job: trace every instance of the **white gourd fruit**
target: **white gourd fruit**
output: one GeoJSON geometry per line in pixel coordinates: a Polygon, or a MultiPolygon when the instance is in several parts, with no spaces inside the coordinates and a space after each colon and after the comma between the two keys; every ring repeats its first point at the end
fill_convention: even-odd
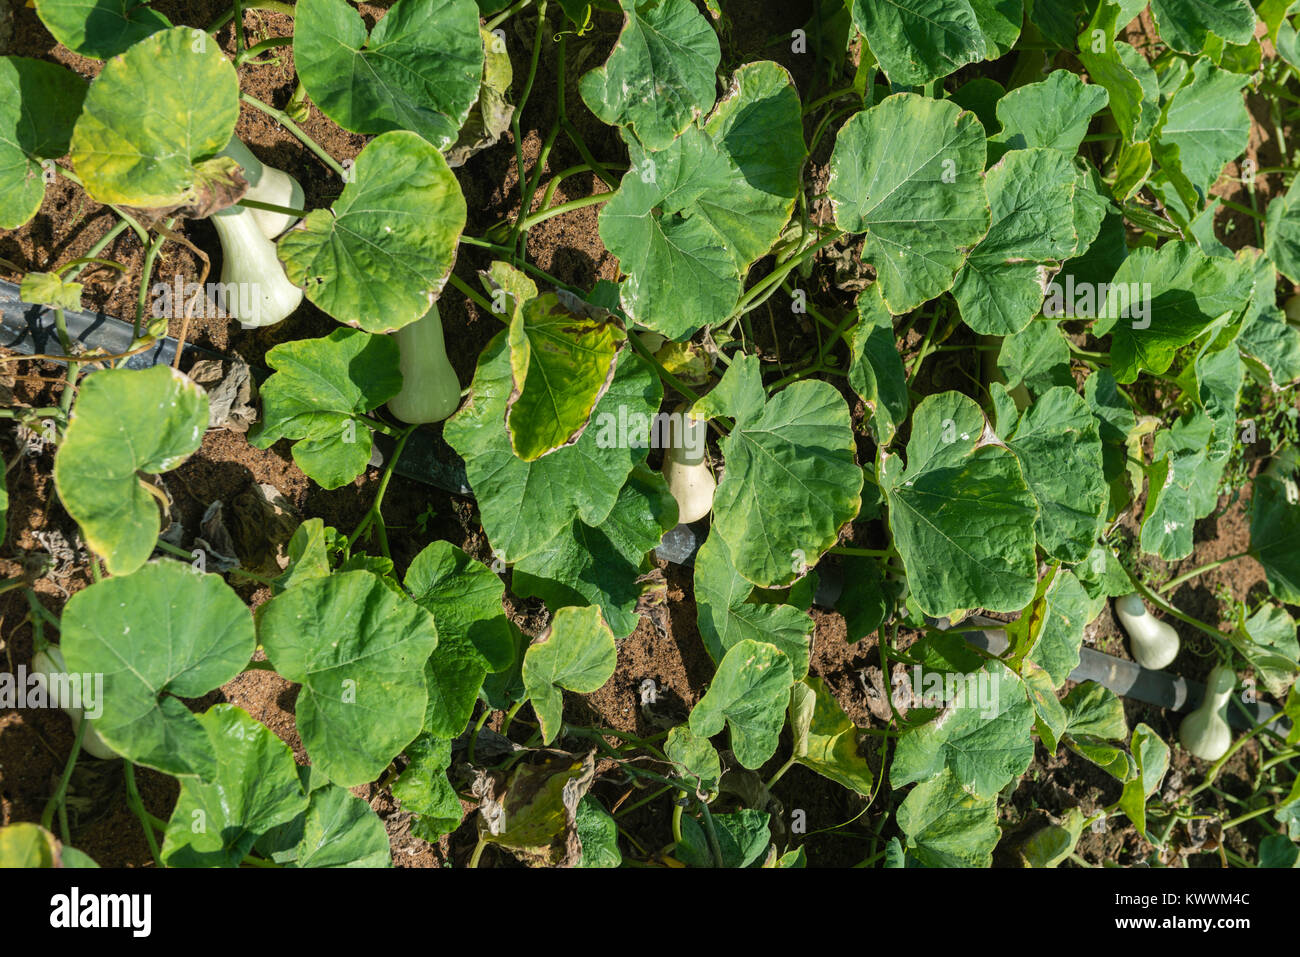
{"type": "Polygon", "coordinates": [[[1206,684],[1205,696],[1200,706],[1185,718],[1179,728],[1179,739],[1185,749],[1198,758],[1209,761],[1216,761],[1224,755],[1231,745],[1232,733],[1223,713],[1236,684],[1236,675],[1229,665],[1221,664],[1212,669],[1206,684]]]}
{"type": "Polygon", "coordinates": [[[263,232],[250,208],[232,206],[209,217],[222,243],[223,255],[221,282],[225,286],[224,307],[226,312],[247,328],[264,327],[279,322],[293,313],[303,299],[303,290],[289,281],[277,256],[275,245],[263,232]]]}
{"type": "Polygon", "coordinates": [[[1174,628],[1167,623],[1152,616],[1138,593],[1131,593],[1116,599],[1115,604],[1116,615],[1130,638],[1130,650],[1135,660],[1144,667],[1153,670],[1163,669],[1173,662],[1179,652],[1179,638],[1174,628]]]}
{"type": "Polygon", "coordinates": [[[461,389],[457,376],[446,355],[444,334],[436,302],[424,317],[392,333],[398,344],[400,352],[399,366],[403,379],[402,390],[388,402],[388,408],[395,417],[410,424],[425,424],[444,420],[456,410],[460,403],[461,389]]]}
{"type": "MultiPolygon", "coordinates": [[[[264,164],[236,137],[232,138],[220,155],[234,159],[242,169],[242,174],[249,187],[243,198],[294,209],[302,209],[305,201],[304,189],[295,178],[282,171],[264,164]]],[[[267,239],[275,239],[298,221],[292,215],[264,210],[252,209],[250,213],[267,239]]]]}
{"type": "Polygon", "coordinates": [[[670,492],[678,503],[680,523],[685,524],[696,521],[708,515],[712,508],[716,480],[705,459],[707,419],[692,417],[687,410],[689,406],[683,405],[676,410],[681,416],[670,418],[668,447],[665,452],[662,470],[670,492]]]}
{"type": "MultiPolygon", "coordinates": [[[[56,645],[48,645],[45,649],[34,656],[30,674],[38,677],[45,689],[47,695],[51,693],[47,678],[52,675],[67,673],[61,650],[56,645]]],[[[88,724],[82,743],[83,749],[96,758],[107,759],[120,756],[104,742],[95,731],[93,719],[86,719],[88,724]]],[[[62,708],[71,720],[74,734],[77,732],[84,717],[84,708],[70,706],[62,708]]]]}

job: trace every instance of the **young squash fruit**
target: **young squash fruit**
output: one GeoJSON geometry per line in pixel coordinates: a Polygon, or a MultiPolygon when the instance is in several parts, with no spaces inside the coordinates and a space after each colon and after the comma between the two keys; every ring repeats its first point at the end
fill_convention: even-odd
{"type": "MultiPolygon", "coordinates": [[[[80,707],[68,706],[62,708],[71,720],[74,735],[84,719],[89,721],[82,743],[83,749],[94,757],[104,759],[115,758],[119,755],[105,744],[94,729],[93,720],[84,718],[84,709],[80,707]]],[[[45,649],[37,653],[33,659],[31,674],[39,677],[42,684],[46,685],[47,695],[49,692],[48,679],[53,676],[67,674],[66,667],[60,648],[55,645],[47,645],[45,649]]]]}
{"type": "MultiPolygon", "coordinates": [[[[273,239],[296,221],[292,216],[235,205],[213,214],[210,219],[217,231],[223,250],[221,282],[225,287],[225,310],[246,328],[262,327],[277,323],[291,314],[302,301],[304,290],[289,282],[278,259],[273,239]]],[[[303,190],[294,178],[259,162],[237,138],[233,138],[223,152],[239,163],[250,186],[244,198],[299,209],[303,201],[303,190]]]]}
{"type": "Polygon", "coordinates": [[[1143,667],[1153,670],[1163,669],[1173,662],[1179,652],[1179,639],[1176,631],[1171,625],[1153,616],[1137,592],[1119,597],[1115,602],[1116,615],[1130,638],[1130,646],[1134,659],[1143,667]]]}
{"type": "Polygon", "coordinates": [[[1193,755],[1207,761],[1216,761],[1226,753],[1231,744],[1232,734],[1223,712],[1236,685],[1236,676],[1231,667],[1225,664],[1219,664],[1211,672],[1206,683],[1205,696],[1200,706],[1185,718],[1179,728],[1179,738],[1183,747],[1193,755]]]}
{"type": "Polygon", "coordinates": [[[424,317],[392,333],[398,344],[400,352],[399,366],[403,380],[402,390],[388,402],[388,408],[395,417],[410,424],[425,424],[441,421],[449,417],[459,406],[461,395],[460,383],[446,355],[444,334],[436,302],[424,317]]]}
{"type": "Polygon", "coordinates": [[[662,470],[670,491],[679,506],[679,523],[685,524],[699,520],[711,512],[716,485],[716,480],[705,458],[707,431],[707,419],[693,417],[688,411],[690,405],[682,405],[676,410],[678,414],[669,419],[669,435],[662,470]]]}

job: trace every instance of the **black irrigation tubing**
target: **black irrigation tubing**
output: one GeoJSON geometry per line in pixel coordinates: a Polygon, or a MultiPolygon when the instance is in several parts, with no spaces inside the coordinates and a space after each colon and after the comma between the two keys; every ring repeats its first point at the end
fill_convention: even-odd
{"type": "MultiPolygon", "coordinates": [[[[1118,694],[1176,712],[1199,703],[1205,690],[1202,684],[1141,666],[1085,647],[1081,652],[1081,664],[1068,676],[1075,681],[1094,680],[1118,694]]],[[[0,347],[24,354],[63,355],[50,309],[20,301],[16,284],[0,280],[0,347]]],[[[395,472],[406,477],[457,495],[472,497],[462,459],[438,436],[424,429],[413,432],[395,472]]],[[[129,351],[133,342],[133,325],[106,314],[64,310],[68,337],[88,349],[115,355],[129,351]]],[[[690,566],[707,531],[703,522],[679,526],[666,533],[655,554],[674,564],[690,566]]],[[[1007,639],[1000,622],[977,615],[970,622],[988,627],[983,631],[963,633],[968,641],[996,655],[1007,648],[1007,639]]],[[[168,336],[149,349],[127,358],[125,365],[131,369],[172,363],[179,343],[168,336]]],[[[835,564],[822,567],[814,604],[833,609],[843,587],[842,574],[835,564]]],[[[1237,699],[1238,707],[1229,713],[1229,722],[1243,731],[1278,712],[1266,703],[1246,704],[1237,699]]],[[[182,348],[182,358],[191,362],[198,359],[230,359],[222,355],[188,343],[182,348]]],[[[396,440],[376,432],[375,445],[384,458],[391,453],[396,440]]],[[[1286,735],[1290,723],[1280,716],[1273,728],[1286,735]]],[[[260,382],[270,371],[253,366],[252,373],[260,382]]]]}

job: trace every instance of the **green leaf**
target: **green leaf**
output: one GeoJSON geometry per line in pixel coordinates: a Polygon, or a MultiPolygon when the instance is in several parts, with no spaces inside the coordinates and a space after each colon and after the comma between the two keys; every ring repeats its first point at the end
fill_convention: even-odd
{"type": "MultiPolygon", "coordinates": [[[[733,813],[711,814],[711,822],[715,830],[719,847],[722,868],[746,868],[758,860],[770,843],[770,814],[766,811],[744,808],[733,813]]],[[[694,815],[684,815],[682,819],[682,840],[677,846],[675,856],[690,867],[707,868],[716,867],[705,827],[694,815]]]]}
{"type": "Polygon", "coordinates": [[[1264,473],[1257,478],[1253,487],[1251,517],[1251,551],[1264,569],[1269,590],[1277,600],[1300,605],[1300,497],[1294,477],[1285,479],[1264,473]]]}
{"type": "Polygon", "coordinates": [[[1077,685],[1068,692],[1062,702],[1068,717],[1067,733],[1073,736],[1085,735],[1103,740],[1122,741],[1129,736],[1122,703],[1113,691],[1094,681],[1086,681],[1077,685]]]}
{"type": "Polygon", "coordinates": [[[1073,252],[1079,240],[1073,222],[1076,173],[1069,156],[1055,149],[1030,148],[1011,151],[988,171],[985,182],[993,220],[987,234],[971,251],[951,290],[966,324],[980,334],[1011,335],[1024,329],[1041,310],[1048,271],[1073,252]]]}
{"type": "Polygon", "coordinates": [[[950,771],[945,769],[913,787],[897,811],[896,820],[906,839],[908,848],[922,864],[931,867],[991,867],[992,853],[1001,836],[997,823],[997,800],[979,798],[962,788],[950,771]]]}
{"type": "Polygon", "coordinates": [[[1153,464],[1149,470],[1148,496],[1142,523],[1140,542],[1143,550],[1158,555],[1166,561],[1174,561],[1187,557],[1193,550],[1194,521],[1212,511],[1217,500],[1217,486],[1223,463],[1211,461],[1208,450],[1214,425],[1209,418],[1198,411],[1191,417],[1177,421],[1172,429],[1157,433],[1153,448],[1153,464]]]}
{"type": "Polygon", "coordinates": [[[142,566],[154,549],[161,528],[157,499],[147,490],[139,473],[162,473],[176,468],[198,449],[208,421],[208,398],[203,389],[181,373],[163,365],[140,370],[110,369],[92,374],[82,382],[65,437],[55,456],[54,477],[61,503],[78,523],[88,546],[103,558],[110,575],[126,574],[142,566]]]}
{"type": "Polygon", "coordinates": [[[45,193],[45,172],[41,164],[43,160],[53,160],[67,153],[75,122],[86,94],[86,83],[69,70],[56,64],[26,58],[6,56],[0,59],[0,229],[16,229],[24,225],[39,209],[45,193]]]}
{"type": "Polygon", "coordinates": [[[1080,77],[1066,70],[1055,70],[1044,80],[1019,87],[1009,92],[998,102],[996,110],[1002,129],[997,138],[998,142],[1013,150],[1039,147],[1057,149],[1073,157],[1087,132],[1092,116],[1108,104],[1109,96],[1104,87],[1084,82],[1080,77]]]}
{"type": "Polygon", "coordinates": [[[176,776],[197,775],[207,780],[217,771],[217,755],[206,731],[180,699],[201,697],[235,677],[246,667],[256,645],[252,619],[239,596],[216,575],[199,575],[186,565],[174,562],[151,563],[131,574],[113,576],[76,593],[63,610],[61,647],[70,673],[103,673],[103,714],[95,720],[95,730],[108,745],[132,761],[176,776]]]}
{"type": "Polygon", "coordinates": [[[278,254],[289,281],[304,288],[308,299],[339,322],[373,332],[390,332],[424,317],[441,292],[452,267],[467,214],[464,196],[442,153],[413,132],[386,132],[370,141],[357,157],[352,175],[331,208],[313,210],[278,241],[278,254]]]}
{"type": "Polygon", "coordinates": [[[422,734],[404,750],[410,762],[392,786],[393,796],[400,802],[402,809],[418,816],[412,826],[412,835],[435,844],[441,836],[455,829],[461,822],[464,815],[461,803],[446,774],[451,762],[451,742],[434,738],[427,734],[422,734]]]}
{"type": "Polygon", "coordinates": [[[1101,531],[1109,495],[1103,469],[1102,447],[1097,422],[1086,402],[1071,386],[1058,386],[1044,393],[1021,417],[1014,431],[1006,437],[1006,444],[1018,458],[1026,482],[1040,509],[1035,527],[1039,543],[1050,556],[1072,564],[1086,558],[1101,531]]]}
{"type": "Polygon", "coordinates": [[[1035,529],[1039,511],[1014,454],[1003,446],[984,443],[985,417],[974,401],[954,391],[926,397],[914,412],[905,471],[897,456],[886,456],[880,469],[881,485],[888,499],[890,529],[907,571],[911,593],[924,613],[940,618],[960,610],[980,607],[995,611],[1019,611],[1034,597],[1036,584],[1035,529]]]}
{"type": "Polygon", "coordinates": [[[678,774],[694,781],[698,791],[707,792],[715,790],[722,775],[722,769],[718,752],[707,738],[694,734],[687,723],[675,727],[670,730],[664,746],[665,755],[679,767],[678,774]]]}
{"type": "Polygon", "coordinates": [[[890,769],[890,783],[894,787],[928,779],[946,768],[963,788],[980,798],[992,798],[1011,781],[1024,772],[1033,756],[1033,746],[1029,734],[1035,714],[1019,678],[1001,663],[991,662],[976,673],[957,677],[956,700],[944,701],[944,710],[937,719],[907,731],[899,737],[890,769]]]}
{"type": "Polygon", "coordinates": [[[65,868],[98,868],[97,864],[87,855],[70,847],[61,845],[54,835],[36,823],[17,822],[0,827],[0,869],[65,868]]]}
{"type": "Polygon", "coordinates": [[[731,416],[736,420],[732,431],[720,443],[727,468],[713,499],[713,529],[727,544],[736,570],[747,579],[765,588],[790,584],[836,542],[840,528],[859,514],[863,474],[854,461],[855,444],[849,410],[841,394],[826,382],[795,382],[768,399],[762,388],[757,357],[747,355],[732,362],[720,387],[694,406],[697,414],[731,416]]]}
{"type": "Polygon", "coordinates": [[[180,793],[164,836],[161,856],[166,867],[237,867],[265,832],[288,822],[307,809],[308,800],[300,782],[291,749],[270,730],[233,705],[219,703],[194,719],[207,736],[216,760],[216,775],[209,783],[183,777],[180,793]]]}
{"type": "Polygon", "coordinates": [[[87,192],[100,203],[146,208],[166,208],[200,203],[199,186],[219,164],[233,161],[211,159],[228,144],[239,114],[239,85],[234,67],[211,36],[185,27],[175,27],[142,39],[121,55],[107,61],[88,91],[71,139],[71,161],[87,192]]]}
{"type": "Polygon", "coordinates": [[[851,346],[852,362],[848,372],[849,384],[866,404],[869,420],[880,447],[890,446],[898,428],[906,419],[910,404],[906,383],[906,375],[894,335],[893,318],[884,304],[879,283],[874,283],[859,296],[857,304],[859,320],[854,328],[851,346]]]}
{"type": "Polygon", "coordinates": [[[1091,603],[1087,593],[1075,575],[1066,568],[1057,571],[1042,600],[1042,607],[1038,614],[1042,624],[1032,651],[1027,657],[1041,666],[1049,674],[1053,687],[1061,687],[1079,662],[1085,627],[1088,623],[1091,603]]]}
{"type": "Polygon", "coordinates": [[[57,273],[43,272],[28,272],[23,277],[20,285],[19,296],[23,302],[46,306],[52,309],[78,310],[81,306],[82,284],[72,281],[64,281],[57,273]]]}
{"type": "Polygon", "coordinates": [[[563,717],[563,688],[583,695],[597,691],[612,677],[617,663],[615,638],[598,607],[566,607],[555,611],[548,633],[528,647],[523,661],[523,682],[538,717],[544,744],[549,745],[559,733],[563,717]]]}
{"type": "Polygon", "coordinates": [[[852,0],[851,9],[854,27],[865,36],[870,49],[891,83],[904,86],[917,86],[950,74],[965,65],[988,57],[990,53],[976,11],[968,0],[899,0],[887,4],[868,0],[852,0]]]}
{"type": "Polygon", "coordinates": [[[1284,835],[1275,834],[1265,837],[1261,842],[1259,848],[1259,868],[1285,868],[1290,869],[1300,867],[1300,847],[1284,835]]]}
{"type": "Polygon", "coordinates": [[[839,784],[864,796],[872,796],[876,787],[876,776],[865,759],[859,753],[859,732],[820,678],[810,677],[793,685],[789,709],[796,762],[839,784]]]}
{"type": "Polygon", "coordinates": [[[346,484],[364,471],[372,453],[372,432],[361,416],[379,407],[401,390],[397,343],[391,338],[350,329],[337,329],[325,338],[284,342],[266,353],[266,362],[275,372],[261,388],[263,416],[249,433],[249,443],[264,450],[280,439],[294,440],[293,457],[299,467],[324,488],[331,489],[346,484]]]}
{"type": "Polygon", "coordinates": [[[641,420],[648,437],[650,420],[662,401],[662,386],[646,364],[632,350],[625,350],[619,358],[614,380],[594,412],[595,427],[586,429],[578,442],[529,463],[515,456],[503,425],[512,381],[505,333],[493,338],[481,355],[468,398],[444,427],[445,440],[465,459],[467,476],[477,498],[482,525],[499,559],[513,563],[544,548],[578,519],[592,528],[598,527],[611,515],[630,471],[648,455],[648,448],[634,447],[619,435],[619,424],[641,420]]]}
{"type": "MultiPolygon", "coordinates": [[[[384,823],[366,801],[332,782],[310,788],[308,807],[292,821],[269,833],[256,843],[256,851],[286,866],[321,868],[355,867],[382,868],[391,866],[391,850],[384,823]]],[[[300,777],[310,777],[310,768],[301,768],[300,777]]]]}
{"type": "Polygon", "coordinates": [[[986,155],[984,134],[976,116],[950,103],[901,92],[854,116],[840,129],[832,156],[828,189],[838,226],[851,233],[866,233],[861,259],[875,268],[887,309],[894,314],[903,314],[950,289],[970,249],[987,233],[991,220],[983,173],[986,155]]]}
{"type": "Polygon", "coordinates": [[[651,569],[646,554],[659,544],[665,532],[677,525],[677,506],[662,476],[637,466],[621,492],[613,511],[595,528],[577,519],[539,550],[521,559],[514,567],[511,590],[519,597],[540,597],[553,610],[568,605],[599,605],[616,638],[624,638],[634,630],[641,618],[636,609],[647,586],[639,579],[651,569]]]}
{"type": "Polygon", "coordinates": [[[1022,662],[1020,671],[1027,695],[1034,711],[1034,729],[1048,752],[1055,754],[1066,728],[1068,720],[1064,709],[1057,697],[1052,679],[1046,671],[1032,660],[1022,662]]]}
{"type": "Polygon", "coordinates": [[[1139,723],[1133,732],[1131,746],[1132,755],[1136,763],[1136,775],[1125,783],[1119,802],[1119,807],[1131,820],[1142,837],[1149,840],[1146,827],[1146,801],[1159,788],[1169,764],[1169,748],[1156,732],[1144,723],[1139,723]]]}
{"type": "Polygon", "coordinates": [[[705,695],[692,709],[689,721],[691,731],[698,736],[711,737],[721,732],[725,724],[730,730],[731,748],[740,764],[745,768],[756,769],[769,759],[776,750],[793,679],[788,658],[774,645],[745,639],[732,646],[726,653],[705,695]]]}
{"type": "Polygon", "coordinates": [[[473,0],[397,0],[369,33],[360,12],[344,0],[302,0],[295,10],[293,50],[301,81],[313,101],[325,115],[350,131],[369,134],[409,129],[440,150],[453,144],[476,99],[484,69],[484,53],[479,31],[478,10],[473,0]]]}
{"type": "Polygon", "coordinates": [[[728,547],[719,535],[711,533],[695,557],[694,586],[698,629],[705,648],[715,663],[720,662],[733,646],[746,639],[769,643],[780,649],[790,661],[793,675],[801,679],[808,671],[810,637],[815,623],[809,615],[787,603],[759,603],[750,600],[754,585],[738,573],[732,564],[728,547]]]}
{"type": "Polygon", "coordinates": [[[1018,333],[1003,338],[998,356],[998,370],[1006,378],[1008,390],[1022,384],[1035,394],[1040,395],[1056,386],[1072,386],[1074,381],[1070,371],[1070,356],[1069,345],[1062,332],[1058,323],[1046,320],[1032,322],[1018,333]]]}
{"type": "Polygon", "coordinates": [[[1156,250],[1145,247],[1133,250],[1116,273],[1093,333],[1100,335],[1113,330],[1111,351],[1113,375],[1119,384],[1133,383],[1141,371],[1161,375],[1171,367],[1176,351],[1199,337],[1221,316],[1238,313],[1248,305],[1254,281],[1250,269],[1237,261],[1207,256],[1192,243],[1177,241],[1167,243],[1156,250]]]}
{"type": "Polygon", "coordinates": [[[1265,254],[1276,266],[1278,272],[1295,282],[1300,281],[1300,187],[1294,179],[1286,193],[1271,200],[1266,211],[1265,234],[1265,254]]]}
{"type": "Polygon", "coordinates": [[[1297,623],[1282,606],[1265,603],[1248,619],[1242,621],[1238,630],[1233,633],[1233,644],[1246,660],[1253,665],[1266,689],[1277,698],[1283,699],[1300,669],[1300,642],[1297,638],[1297,623]]]}
{"type": "MultiPolygon", "coordinates": [[[[1178,147],[1178,162],[1184,175],[1204,195],[1218,178],[1226,163],[1239,157],[1246,148],[1251,122],[1244,100],[1243,89],[1250,81],[1250,77],[1219,69],[1207,60],[1198,60],[1193,66],[1188,80],[1173,96],[1165,108],[1164,119],[1156,133],[1156,144],[1178,147]]],[[[1167,158],[1157,149],[1156,158],[1164,166],[1167,158]]]]}
{"type": "Polygon", "coordinates": [[[422,668],[439,641],[433,617],[372,572],[357,570],[308,581],[270,600],[258,610],[258,637],[275,669],[288,680],[303,684],[296,705],[297,727],[313,765],[334,782],[349,788],[376,779],[398,753],[420,733],[425,715],[427,692],[422,668]]]}
{"type": "Polygon", "coordinates": [[[56,40],[73,52],[88,57],[104,60],[122,53],[138,41],[172,26],[167,17],[146,5],[146,0],[39,0],[35,5],[38,16],[56,40]]]}
{"type": "Polygon", "coordinates": [[[1038,830],[1027,839],[1020,850],[1025,864],[1032,868],[1055,868],[1073,853],[1081,835],[1085,821],[1082,812],[1072,806],[1066,813],[1064,822],[1060,824],[1050,824],[1038,830]]]}
{"type": "Polygon", "coordinates": [[[561,447],[574,444],[585,429],[595,407],[613,379],[617,354],[627,336],[616,319],[574,314],[552,293],[530,301],[515,311],[508,333],[514,387],[507,404],[506,424],[516,456],[530,462],[561,447]]]}
{"type": "Polygon", "coordinates": [[[1109,104],[1117,126],[1126,143],[1139,143],[1148,140],[1159,115],[1158,99],[1159,89],[1154,71],[1144,57],[1126,43],[1114,40],[1114,36],[1124,24],[1120,22],[1122,15],[1117,4],[1103,0],[1097,7],[1090,24],[1078,34],[1077,44],[1068,44],[1078,50],[1077,56],[1088,72],[1091,81],[1104,87],[1109,95],[1109,104]],[[1097,49],[1096,39],[1100,35],[1104,40],[1101,50],[1097,49]]]}
{"type": "Polygon", "coordinates": [[[763,61],[743,66],[734,76],[730,90],[706,123],[689,127],[661,152],[648,152],[636,143],[629,144],[630,169],[598,219],[601,239],[628,276],[621,289],[621,304],[630,319],[673,340],[682,340],[702,326],[720,322],[732,312],[743,292],[743,281],[753,263],[768,252],[781,233],[793,208],[805,156],[799,99],[789,74],[776,64],[763,61]]]}
{"type": "Polygon", "coordinates": [[[986,44],[985,59],[994,60],[1008,54],[1019,37],[1024,17],[1024,3],[1020,0],[969,0],[986,44]]]}
{"type": "Polygon", "coordinates": [[[585,868],[618,868],[623,861],[618,846],[618,834],[616,822],[597,799],[588,794],[579,802],[575,821],[577,832],[581,843],[582,857],[578,867],[585,868]]]}
{"type": "Polygon", "coordinates": [[[1161,39],[1173,49],[1185,53],[1197,54],[1204,49],[1211,33],[1233,44],[1244,44],[1252,40],[1255,22],[1255,15],[1248,0],[1151,0],[1151,12],[1161,39]]]}
{"type": "Polygon", "coordinates": [[[618,0],[624,14],[623,28],[606,64],[583,75],[578,88],[589,109],[606,124],[629,127],[646,149],[664,149],[698,116],[713,107],[715,96],[715,74],[720,62],[720,45],[713,28],[690,0],[618,0]]]}
{"type": "Polygon", "coordinates": [[[1271,391],[1276,392],[1300,380],[1300,330],[1288,323],[1282,311],[1275,306],[1267,305],[1255,318],[1244,324],[1236,343],[1239,348],[1247,369],[1253,376],[1271,391]]]}
{"type": "MultiPolygon", "coordinates": [[[[439,634],[439,644],[431,661],[436,661],[446,646],[453,645],[480,657],[486,669],[495,672],[508,668],[513,660],[515,645],[513,634],[516,629],[506,616],[502,606],[505,585],[495,573],[449,542],[435,540],[412,560],[403,582],[414,601],[435,616],[439,634]]],[[[447,737],[453,737],[465,729],[463,725],[447,737]]]]}

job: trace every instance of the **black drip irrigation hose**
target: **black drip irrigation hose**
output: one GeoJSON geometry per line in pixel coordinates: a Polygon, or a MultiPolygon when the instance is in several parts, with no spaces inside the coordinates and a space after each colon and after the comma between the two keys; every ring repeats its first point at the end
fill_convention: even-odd
{"type": "MultiPolygon", "coordinates": [[[[1204,685],[1162,672],[1151,671],[1138,665],[1085,647],[1081,652],[1081,663],[1069,676],[1074,681],[1094,680],[1120,695],[1173,711],[1185,711],[1191,702],[1199,703],[1204,693],[1204,685]]],[[[17,285],[0,279],[0,347],[23,354],[64,355],[55,327],[52,309],[22,302],[17,285]]],[[[463,462],[440,436],[422,428],[413,433],[394,472],[453,494],[472,498],[463,462]]],[[[129,351],[134,341],[132,324],[103,313],[65,310],[65,325],[70,339],[87,349],[117,355],[129,351]]],[[[655,555],[673,563],[690,567],[708,529],[704,522],[678,526],[665,534],[655,555]]],[[[179,343],[172,336],[159,339],[152,347],[128,358],[123,365],[137,369],[173,363],[179,343]]],[[[988,627],[983,631],[963,633],[968,641],[996,655],[1009,645],[998,621],[978,616],[970,621],[988,627]]],[[[835,565],[821,567],[815,605],[833,609],[843,587],[842,575],[835,565]]],[[[1243,730],[1277,714],[1277,710],[1264,703],[1247,704],[1235,698],[1238,708],[1228,715],[1230,723],[1243,730]]],[[[229,360],[225,356],[188,343],[182,349],[182,361],[188,363],[201,359],[229,360]]],[[[374,443],[385,460],[393,451],[395,440],[377,432],[374,443]]],[[[1291,724],[1279,715],[1272,728],[1285,735],[1291,724]]],[[[251,373],[260,382],[270,374],[268,370],[252,366],[251,373]]]]}

